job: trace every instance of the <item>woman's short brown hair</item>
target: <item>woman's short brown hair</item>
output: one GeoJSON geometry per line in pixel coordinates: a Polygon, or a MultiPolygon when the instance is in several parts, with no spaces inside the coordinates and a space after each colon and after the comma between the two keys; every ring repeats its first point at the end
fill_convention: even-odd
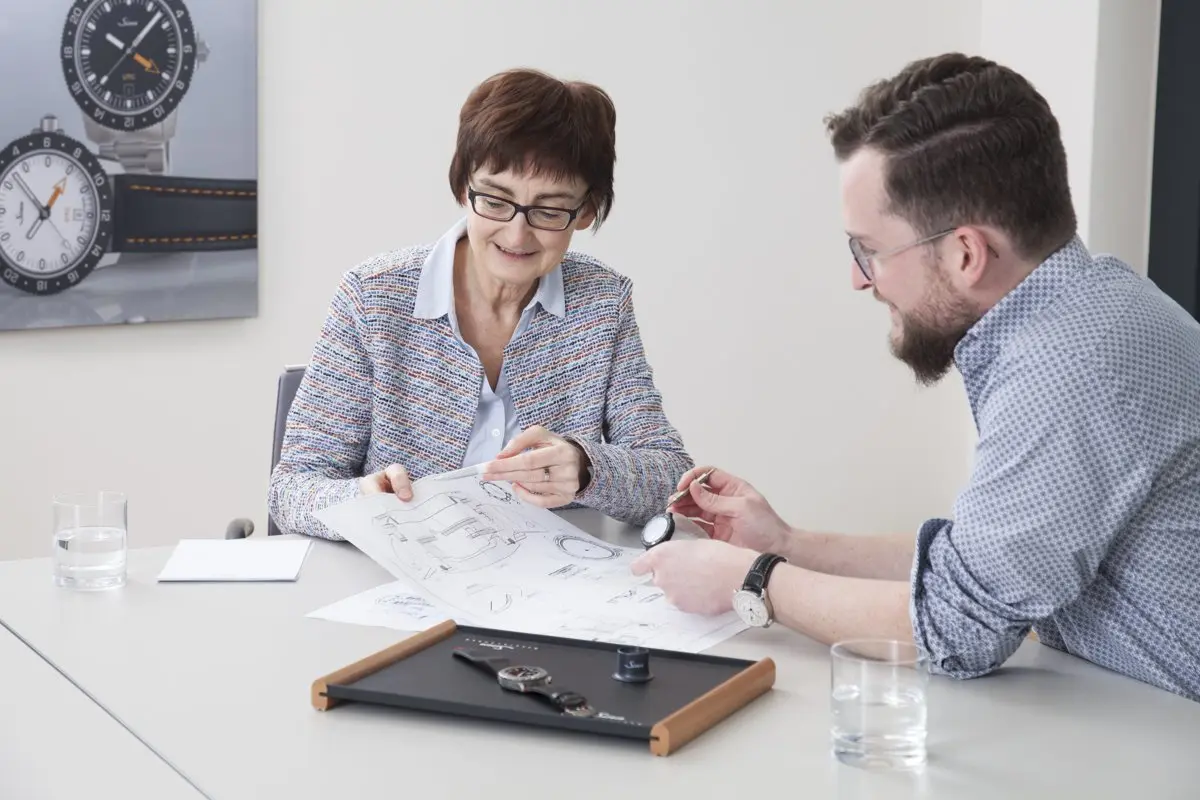
{"type": "Polygon", "coordinates": [[[615,159],[615,108],[608,94],[591,83],[559,80],[534,69],[512,69],[490,77],[473,90],[460,110],[456,150],[449,171],[450,186],[458,203],[466,203],[469,178],[474,170],[483,167],[496,172],[527,169],[561,179],[580,178],[588,187],[587,199],[595,213],[594,229],[608,216],[614,199],[613,178],[615,159]]]}

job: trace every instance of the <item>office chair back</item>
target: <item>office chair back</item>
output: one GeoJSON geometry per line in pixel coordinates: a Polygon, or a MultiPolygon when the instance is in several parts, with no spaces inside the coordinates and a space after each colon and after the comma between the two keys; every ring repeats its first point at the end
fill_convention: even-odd
{"type": "MultiPolygon", "coordinates": [[[[306,365],[286,367],[278,378],[271,465],[272,472],[280,459],[282,444],[289,411],[305,372],[306,365]]],[[[268,513],[268,536],[282,534],[268,513]]]]}

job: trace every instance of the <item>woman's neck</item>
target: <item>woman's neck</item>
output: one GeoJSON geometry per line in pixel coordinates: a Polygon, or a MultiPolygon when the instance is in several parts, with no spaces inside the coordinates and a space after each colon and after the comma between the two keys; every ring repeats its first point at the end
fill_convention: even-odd
{"type": "Polygon", "coordinates": [[[468,241],[464,236],[456,245],[453,287],[457,307],[463,307],[471,313],[484,314],[494,319],[509,320],[518,318],[537,290],[537,281],[521,285],[498,281],[475,263],[468,241]]]}

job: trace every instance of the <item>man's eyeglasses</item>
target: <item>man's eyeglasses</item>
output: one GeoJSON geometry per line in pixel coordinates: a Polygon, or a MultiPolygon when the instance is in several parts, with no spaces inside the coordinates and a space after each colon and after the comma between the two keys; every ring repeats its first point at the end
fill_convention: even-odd
{"type": "Polygon", "coordinates": [[[956,228],[950,228],[880,253],[872,252],[862,244],[860,240],[854,237],[849,238],[849,247],[858,266],[867,281],[873,282],[873,275],[872,260],[881,259],[895,255],[917,246],[943,237],[953,232],[956,228]]]}
{"type": "Polygon", "coordinates": [[[529,225],[535,228],[551,231],[562,231],[569,227],[587,203],[586,199],[577,207],[573,209],[518,204],[510,200],[487,194],[468,188],[468,197],[474,212],[483,217],[494,221],[505,222],[512,220],[519,213],[523,213],[529,225]]]}

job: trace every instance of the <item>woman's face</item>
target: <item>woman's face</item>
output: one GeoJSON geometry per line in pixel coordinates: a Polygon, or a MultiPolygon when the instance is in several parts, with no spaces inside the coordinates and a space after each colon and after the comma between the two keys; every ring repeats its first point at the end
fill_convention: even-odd
{"type": "MultiPolygon", "coordinates": [[[[468,215],[467,232],[473,264],[497,282],[513,286],[529,286],[559,264],[568,248],[575,230],[589,226],[595,216],[589,207],[567,222],[571,212],[584,202],[587,187],[578,179],[567,180],[509,170],[497,174],[481,168],[475,171],[469,183],[469,189],[480,195],[474,198],[474,210],[468,215]],[[506,201],[518,204],[543,207],[557,211],[530,210],[527,215],[519,212],[508,221],[487,218],[493,215],[502,219],[513,213],[506,201]],[[564,230],[548,230],[543,227],[554,227],[566,223],[564,230]],[[529,218],[544,228],[533,227],[529,218]]],[[[470,208],[473,202],[468,195],[467,203],[470,208]]]]}

